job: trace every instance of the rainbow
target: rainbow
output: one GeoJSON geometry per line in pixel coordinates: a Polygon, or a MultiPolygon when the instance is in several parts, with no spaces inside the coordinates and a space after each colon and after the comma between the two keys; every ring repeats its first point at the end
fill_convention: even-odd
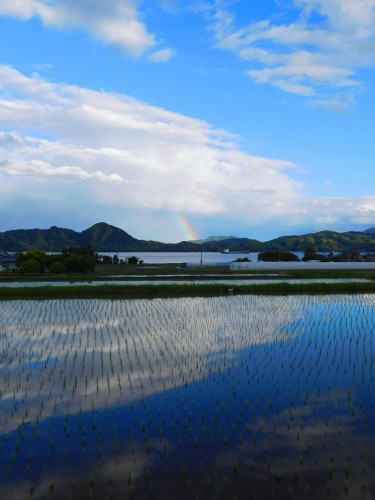
{"type": "Polygon", "coordinates": [[[180,214],[176,214],[177,219],[182,229],[183,230],[187,240],[196,240],[200,238],[192,227],[190,223],[184,215],[180,214]]]}

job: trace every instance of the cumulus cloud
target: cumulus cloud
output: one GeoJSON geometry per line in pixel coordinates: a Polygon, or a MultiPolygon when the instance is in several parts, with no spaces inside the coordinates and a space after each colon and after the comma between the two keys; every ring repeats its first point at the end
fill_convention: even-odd
{"type": "Polygon", "coordinates": [[[271,213],[298,200],[300,184],[286,173],[295,166],[286,161],[250,156],[238,148],[233,137],[224,131],[214,129],[207,123],[143,103],[128,96],[94,91],[73,86],[52,84],[36,76],[27,77],[11,67],[1,66],[0,71],[0,84],[3,92],[0,101],[0,114],[8,129],[0,134],[2,154],[0,168],[1,182],[18,177],[18,190],[27,192],[31,179],[50,183],[49,188],[58,194],[64,181],[82,183],[82,190],[91,190],[93,199],[116,206],[166,210],[176,212],[204,214],[236,213],[242,210],[262,206],[262,213],[271,213]]]}
{"type": "Polygon", "coordinates": [[[236,220],[256,221],[257,225],[271,221],[289,221],[291,226],[330,217],[339,222],[344,218],[362,223],[373,221],[375,213],[375,198],[371,197],[353,200],[312,200],[302,193],[303,185],[295,180],[298,168],[290,161],[254,156],[240,150],[235,137],[224,131],[212,128],[208,123],[150,105],[127,96],[48,82],[35,75],[27,76],[10,67],[0,65],[0,114],[2,122],[6,126],[0,134],[0,184],[1,188],[0,209],[3,214],[19,210],[22,205],[27,206],[28,219],[38,218],[41,213],[54,213],[55,219],[62,221],[64,212],[90,214],[94,221],[105,219],[103,213],[142,213],[143,221],[157,213],[182,213],[202,217],[221,217],[236,220]]]}
{"type": "Polygon", "coordinates": [[[146,27],[140,18],[139,11],[140,0],[61,0],[55,3],[48,0],[0,0],[0,14],[12,16],[25,20],[37,17],[47,26],[58,28],[77,28],[84,29],[94,37],[108,43],[119,46],[133,57],[138,57],[148,48],[152,47],[156,44],[154,35],[149,33],[146,27]]]}
{"type": "Polygon", "coordinates": [[[248,76],[257,82],[271,84],[287,92],[309,97],[316,97],[315,103],[324,105],[334,98],[335,92],[341,91],[340,101],[342,110],[352,102],[353,90],[359,86],[361,81],[355,76],[358,69],[375,65],[375,0],[291,0],[292,9],[286,9],[272,20],[267,19],[239,26],[226,1],[220,0],[210,9],[211,25],[218,47],[235,52],[244,61],[248,62],[250,67],[247,71],[248,76]],[[343,103],[348,95],[347,104],[343,103]]]}

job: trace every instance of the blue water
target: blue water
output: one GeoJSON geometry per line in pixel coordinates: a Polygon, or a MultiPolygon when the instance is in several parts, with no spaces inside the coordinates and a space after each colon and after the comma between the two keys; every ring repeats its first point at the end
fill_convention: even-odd
{"type": "Polygon", "coordinates": [[[178,277],[175,279],[169,275],[167,279],[160,280],[157,275],[150,279],[146,276],[134,281],[130,279],[121,279],[82,281],[22,281],[0,282],[0,287],[24,287],[28,288],[41,287],[78,286],[120,285],[144,286],[163,285],[169,284],[172,285],[178,284],[187,286],[192,285],[203,284],[207,285],[212,284],[218,284],[235,286],[248,285],[282,283],[304,284],[309,283],[322,283],[320,284],[335,283],[368,282],[369,280],[362,278],[345,278],[329,279],[331,278],[288,279],[281,277],[277,279],[250,279],[234,277],[226,276],[226,279],[216,279],[194,280],[190,278],[185,280],[178,277]]]}
{"type": "MultiPolygon", "coordinates": [[[[199,250],[196,252],[120,252],[117,254],[120,259],[126,259],[134,255],[148,264],[182,263],[193,263],[197,265],[201,263],[201,253],[199,250]]],[[[235,254],[222,254],[219,252],[202,252],[202,261],[203,265],[207,264],[228,263],[232,262],[238,258],[248,257],[253,262],[257,262],[258,253],[242,254],[241,253],[235,254]]],[[[300,259],[304,256],[303,252],[294,252],[300,259]]],[[[108,255],[112,256],[116,254],[112,253],[107,253],[101,252],[102,255],[108,255]]]]}
{"type": "Polygon", "coordinates": [[[0,498],[25,498],[33,487],[31,498],[66,498],[71,491],[72,498],[184,498],[289,498],[291,488],[295,498],[372,498],[375,433],[374,377],[375,373],[375,295],[345,296],[317,297],[237,297],[127,301],[74,300],[37,302],[20,301],[0,303],[0,375],[2,382],[0,409],[0,498]],[[334,469],[330,478],[328,464],[334,469]]]}

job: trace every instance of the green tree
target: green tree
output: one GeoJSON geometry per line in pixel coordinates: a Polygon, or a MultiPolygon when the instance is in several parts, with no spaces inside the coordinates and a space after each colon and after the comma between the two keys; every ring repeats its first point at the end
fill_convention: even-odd
{"type": "Polygon", "coordinates": [[[310,246],[304,250],[304,257],[301,259],[304,261],[316,260],[318,256],[316,250],[317,249],[313,246],[310,246]]]}
{"type": "Polygon", "coordinates": [[[86,258],[90,258],[95,259],[95,253],[91,245],[86,245],[88,246],[77,247],[73,246],[64,248],[61,253],[63,258],[67,258],[73,256],[82,256],[86,258]]]}
{"type": "Polygon", "coordinates": [[[81,255],[75,255],[64,259],[65,271],[69,273],[85,273],[93,271],[95,267],[93,260],[85,257],[81,255]]]}
{"type": "Polygon", "coordinates": [[[31,258],[26,260],[22,260],[19,265],[19,272],[23,274],[37,274],[41,273],[42,266],[41,265],[35,258],[31,258]]]}
{"type": "Polygon", "coordinates": [[[65,267],[62,261],[55,261],[50,265],[49,270],[51,274],[61,274],[65,272],[65,267]]]}
{"type": "Polygon", "coordinates": [[[25,273],[41,273],[45,272],[48,267],[49,255],[45,252],[37,249],[33,249],[21,254],[17,254],[17,262],[20,272],[25,273]]]}
{"type": "Polygon", "coordinates": [[[62,254],[62,260],[64,264],[66,272],[71,273],[85,273],[95,270],[95,265],[96,255],[91,245],[83,247],[68,247],[63,249],[62,254]]]}
{"type": "Polygon", "coordinates": [[[282,262],[298,262],[299,260],[298,256],[290,252],[282,251],[269,251],[265,252],[260,252],[258,255],[258,261],[273,262],[281,261],[282,262]]]}
{"type": "Polygon", "coordinates": [[[133,256],[128,258],[128,264],[135,265],[137,264],[139,260],[136,256],[133,256]]]}

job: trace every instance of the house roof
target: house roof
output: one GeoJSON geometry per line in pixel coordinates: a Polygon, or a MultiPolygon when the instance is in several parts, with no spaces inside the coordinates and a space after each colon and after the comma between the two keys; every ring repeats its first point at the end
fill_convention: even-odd
{"type": "Polygon", "coordinates": [[[16,256],[7,252],[0,252],[0,261],[2,264],[7,263],[15,263],[16,261],[16,256]]]}

